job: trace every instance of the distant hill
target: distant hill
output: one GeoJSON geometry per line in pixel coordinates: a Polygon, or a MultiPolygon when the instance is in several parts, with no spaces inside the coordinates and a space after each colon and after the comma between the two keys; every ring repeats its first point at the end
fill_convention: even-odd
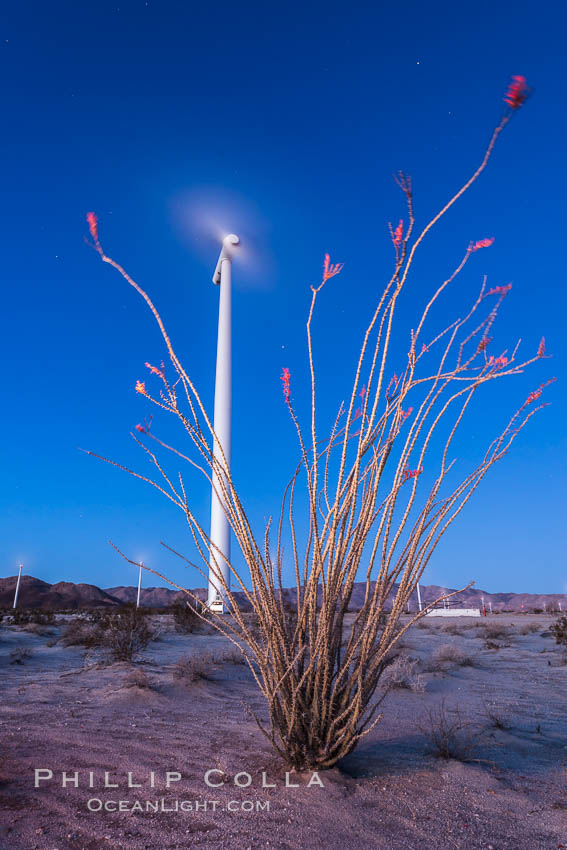
{"type": "MultiPolygon", "coordinates": [[[[89,584],[66,582],[51,584],[30,576],[23,575],[21,581],[18,606],[25,607],[62,610],[101,607],[115,607],[125,603],[137,601],[137,586],[120,586],[104,589],[89,584]]],[[[447,601],[450,607],[481,607],[483,598],[488,611],[491,602],[493,611],[530,612],[536,610],[559,611],[559,603],[567,613],[567,595],[554,594],[490,593],[479,589],[471,588],[447,601]]],[[[148,587],[141,590],[141,602],[143,606],[160,608],[169,606],[178,599],[188,599],[184,593],[168,587],[148,587]]],[[[8,608],[12,607],[16,583],[16,576],[0,579],[0,607],[8,608]]],[[[430,603],[443,594],[450,593],[451,589],[433,585],[420,585],[423,604],[430,603]]],[[[366,584],[359,582],[354,585],[349,610],[358,610],[363,602],[366,584]]],[[[284,588],[283,593],[286,603],[293,604],[296,591],[292,588],[284,588]]],[[[242,592],[235,594],[244,611],[250,608],[242,592]]],[[[414,593],[410,602],[410,611],[417,611],[417,594],[414,593]]],[[[203,601],[206,597],[206,589],[200,588],[192,590],[203,601]]]]}
{"type": "MultiPolygon", "coordinates": [[[[151,587],[147,588],[142,588],[140,596],[141,605],[149,607],[167,607],[178,599],[186,597],[182,591],[178,591],[170,588],[160,587],[151,587]]],[[[105,589],[106,593],[124,603],[132,603],[136,602],[137,596],[137,587],[129,586],[119,586],[105,589]]],[[[199,589],[192,591],[202,598],[205,597],[205,589],[199,589]]]]}
{"type": "MultiPolygon", "coordinates": [[[[94,585],[80,583],[62,582],[50,584],[30,576],[22,575],[18,601],[18,607],[24,607],[59,610],[98,607],[110,607],[120,605],[120,601],[94,585]]],[[[17,576],[0,579],[0,607],[12,607],[16,584],[17,576]]]]}

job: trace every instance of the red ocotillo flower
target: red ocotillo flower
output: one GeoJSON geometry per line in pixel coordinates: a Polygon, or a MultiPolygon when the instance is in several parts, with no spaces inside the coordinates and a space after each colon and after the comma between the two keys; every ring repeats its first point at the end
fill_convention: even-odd
{"type": "Polygon", "coordinates": [[[397,389],[399,381],[398,377],[395,373],[390,381],[386,390],[386,395],[388,396],[390,392],[391,387],[393,387],[394,393],[397,389]]]}
{"type": "Polygon", "coordinates": [[[364,399],[366,392],[366,387],[364,384],[359,394],[359,396],[363,399],[364,399]]]}
{"type": "Polygon", "coordinates": [[[489,247],[494,243],[494,237],[486,238],[470,243],[469,249],[471,253],[481,249],[489,247]]]}
{"type": "Polygon", "coordinates": [[[340,273],[344,266],[344,263],[330,264],[330,256],[327,252],[325,255],[323,270],[323,276],[322,280],[325,282],[332,277],[340,273]]]}
{"type": "Polygon", "coordinates": [[[97,215],[93,212],[88,212],[86,215],[86,219],[89,226],[89,230],[92,237],[98,243],[98,220],[97,215]]]}
{"type": "Polygon", "coordinates": [[[150,429],[153,417],[150,413],[150,415],[144,419],[144,425],[140,424],[136,424],[135,428],[139,433],[148,434],[150,433],[150,429]]]}
{"type": "Polygon", "coordinates": [[[163,367],[162,370],[161,370],[156,367],[152,366],[148,361],[144,365],[149,369],[151,374],[155,374],[163,378],[164,376],[163,367]]]}
{"type": "Polygon", "coordinates": [[[538,357],[542,357],[545,356],[545,337],[542,337],[539,344],[537,354],[538,357]]]}
{"type": "Polygon", "coordinates": [[[508,357],[502,355],[496,358],[490,356],[488,360],[488,365],[492,366],[492,372],[505,367],[508,363],[508,357]]]}
{"type": "Polygon", "coordinates": [[[416,477],[422,473],[422,468],[418,468],[414,470],[410,470],[408,467],[403,470],[403,475],[402,484],[409,480],[416,477]]]}
{"type": "Polygon", "coordinates": [[[527,398],[526,404],[530,404],[536,400],[541,396],[544,385],[543,384],[535,390],[530,393],[527,398]]]}
{"type": "Polygon", "coordinates": [[[280,379],[283,383],[283,393],[285,402],[289,404],[290,396],[290,372],[289,368],[284,367],[280,379]]]}
{"type": "Polygon", "coordinates": [[[484,336],[479,343],[477,350],[477,352],[480,352],[485,351],[488,346],[492,340],[492,337],[484,336]]]}
{"type": "Polygon", "coordinates": [[[413,411],[413,407],[409,407],[407,411],[404,411],[404,410],[400,408],[401,418],[402,423],[404,421],[410,416],[413,411]]]}
{"type": "Polygon", "coordinates": [[[529,94],[529,90],[525,76],[513,75],[507,91],[504,97],[504,102],[514,110],[520,108],[526,100],[529,94]]]}
{"type": "Polygon", "coordinates": [[[498,286],[491,289],[485,295],[491,295],[495,294],[504,295],[512,289],[512,284],[508,284],[504,286],[498,286]]]}
{"type": "Polygon", "coordinates": [[[389,225],[393,244],[397,248],[399,248],[402,242],[403,234],[403,220],[400,220],[397,226],[394,230],[391,224],[389,225]]]}
{"type": "Polygon", "coordinates": [[[143,394],[146,394],[145,383],[137,379],[135,387],[136,392],[143,394]]]}

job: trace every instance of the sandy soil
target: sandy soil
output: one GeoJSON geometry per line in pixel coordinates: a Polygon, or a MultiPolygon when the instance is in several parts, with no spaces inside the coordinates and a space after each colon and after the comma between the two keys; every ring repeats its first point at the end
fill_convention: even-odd
{"type": "Polygon", "coordinates": [[[310,775],[288,777],[300,787],[285,787],[285,766],[275,757],[246,707],[265,713],[247,667],[222,659],[228,644],[217,635],[175,633],[167,618],[161,618],[162,637],[144,651],[135,667],[146,672],[152,688],[125,687],[130,665],[101,663],[101,656],[52,642],[59,629],[52,636],[5,625],[0,628],[0,667],[2,675],[0,789],[0,850],[97,850],[105,848],[132,850],[297,848],[413,850],[476,850],[540,850],[567,847],[567,666],[548,629],[552,618],[501,615],[487,620],[507,627],[507,635],[495,641],[501,648],[487,649],[480,621],[453,620],[461,634],[451,634],[446,619],[410,632],[403,652],[419,661],[424,693],[399,688],[390,692],[383,705],[384,719],[340,768],[320,774],[324,787],[308,784],[310,775]],[[468,762],[438,759],[430,751],[429,716],[444,699],[450,717],[456,706],[480,736],[468,762]],[[190,650],[213,653],[219,661],[208,680],[184,685],[173,677],[174,663],[190,650]],[[437,649],[451,643],[472,659],[473,666],[448,665],[438,672],[426,672],[437,649]],[[207,788],[203,775],[215,768],[228,780],[223,787],[207,788]],[[192,811],[131,811],[149,801],[166,809],[191,803],[192,811]],[[28,647],[33,654],[21,664],[10,663],[14,647],[28,647]],[[53,771],[53,779],[34,787],[35,768],[53,771]],[[62,771],[78,774],[79,787],[62,787],[62,771]],[[233,779],[240,772],[251,774],[251,786],[238,788],[233,779]],[[111,810],[121,800],[126,811],[88,811],[106,803],[111,810]],[[179,772],[183,777],[166,788],[166,771],[179,772]],[[537,633],[520,634],[527,622],[537,623],[537,633]],[[105,770],[118,788],[102,788],[105,770]],[[142,787],[128,787],[128,770],[142,787]],[[262,788],[262,771],[274,788],[262,788]],[[89,771],[93,771],[93,788],[89,788],[89,771]]]}

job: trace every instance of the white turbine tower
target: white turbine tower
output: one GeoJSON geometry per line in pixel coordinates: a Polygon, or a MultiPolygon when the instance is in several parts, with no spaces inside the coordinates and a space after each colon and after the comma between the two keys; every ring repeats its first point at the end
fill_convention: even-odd
{"type": "MultiPolygon", "coordinates": [[[[231,456],[232,369],[231,271],[234,251],[240,240],[236,235],[230,234],[223,239],[222,247],[212,280],[220,288],[214,414],[214,429],[216,437],[214,441],[213,456],[222,464],[223,454],[226,461],[226,468],[230,472],[231,456]]],[[[212,477],[211,516],[210,532],[211,548],[209,560],[208,606],[212,610],[223,614],[226,603],[226,595],[222,582],[216,577],[221,574],[227,587],[230,583],[230,574],[227,562],[230,558],[230,527],[221,500],[223,475],[219,477],[217,469],[213,468],[212,477]]]]}
{"type": "Polygon", "coordinates": [[[16,609],[20,586],[22,570],[23,568],[23,564],[19,564],[18,576],[17,579],[14,598],[13,605],[13,609],[16,609]]]}
{"type": "Polygon", "coordinates": [[[143,565],[141,561],[139,564],[139,576],[138,581],[137,596],[136,607],[139,608],[140,604],[141,591],[142,577],[142,573],[143,565]]]}

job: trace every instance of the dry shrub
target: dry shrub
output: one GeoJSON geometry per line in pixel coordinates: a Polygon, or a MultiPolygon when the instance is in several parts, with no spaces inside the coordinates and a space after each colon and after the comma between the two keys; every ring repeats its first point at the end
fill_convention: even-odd
{"type": "Polygon", "coordinates": [[[463,636],[463,631],[455,624],[452,623],[444,625],[441,629],[441,631],[447,634],[454,636],[463,636]]]}
{"type": "Polygon", "coordinates": [[[483,637],[486,639],[495,640],[505,638],[510,636],[509,630],[503,625],[492,623],[483,624],[483,637]]]}
{"type": "Polygon", "coordinates": [[[419,694],[423,693],[425,689],[425,683],[422,676],[415,672],[418,660],[402,654],[394,659],[386,668],[381,677],[380,686],[386,692],[393,689],[406,689],[419,694]]]}
{"type": "Polygon", "coordinates": [[[429,711],[427,722],[421,727],[421,731],[426,735],[431,751],[436,757],[448,760],[453,759],[463,762],[472,760],[477,745],[483,733],[470,722],[464,719],[458,706],[454,707],[451,712],[447,708],[444,698],[437,708],[429,711]]]}
{"type": "Polygon", "coordinates": [[[501,649],[502,648],[502,644],[500,644],[494,641],[490,640],[486,640],[485,644],[485,648],[488,650],[493,650],[497,651],[501,649]]]}
{"type": "Polygon", "coordinates": [[[431,659],[424,664],[424,669],[428,672],[444,672],[452,667],[457,667],[474,666],[474,662],[473,658],[462,651],[453,644],[444,644],[435,650],[431,659]]]}
{"type": "Polygon", "coordinates": [[[11,615],[13,624],[26,626],[31,624],[35,624],[41,626],[50,626],[55,625],[56,621],[55,613],[51,610],[47,609],[27,609],[23,608],[14,610],[11,615]]]}
{"type": "Polygon", "coordinates": [[[533,634],[539,632],[540,628],[536,623],[526,623],[521,625],[518,629],[518,634],[523,635],[533,634]]]}
{"type": "Polygon", "coordinates": [[[51,636],[55,633],[52,627],[31,622],[23,626],[22,626],[21,630],[31,634],[34,634],[38,636],[51,636]]]}
{"type": "Polygon", "coordinates": [[[10,653],[10,663],[13,664],[23,665],[33,655],[32,650],[26,647],[15,647],[10,653]]]}
{"type": "Polygon", "coordinates": [[[567,615],[564,614],[555,621],[551,626],[549,630],[554,637],[557,644],[563,646],[567,646],[567,615]]]}
{"type": "MultiPolygon", "coordinates": [[[[522,402],[500,432],[470,468],[454,471],[454,441],[479,393],[506,377],[519,374],[546,354],[544,345],[520,359],[517,348],[505,353],[491,345],[496,318],[510,287],[486,288],[484,282],[466,310],[452,323],[437,312],[445,294],[477,251],[490,246],[490,238],[469,243],[457,265],[434,286],[432,297],[415,295],[419,302],[401,354],[391,348],[392,338],[404,339],[396,329],[398,306],[424,238],[485,170],[496,141],[523,98],[514,96],[493,133],[480,165],[431,221],[416,225],[411,178],[400,173],[397,180],[405,199],[407,223],[391,228],[393,261],[364,332],[350,388],[338,388],[336,415],[322,421],[318,398],[319,376],[312,336],[319,293],[343,269],[326,255],[320,284],[312,285],[306,329],[311,405],[305,413],[295,410],[291,374],[286,367],[282,375],[284,401],[298,441],[298,464],[284,493],[273,531],[271,518],[260,534],[253,529],[237,489],[220,438],[188,371],[184,368],[152,300],[123,267],[103,251],[95,214],[87,216],[94,247],[103,262],[117,270],[145,301],[159,325],[170,362],[160,368],[149,364],[152,388],[139,379],[136,389],[149,403],[177,418],[188,441],[181,449],[166,444],[147,420],[133,435],[149,459],[154,477],[126,469],[164,494],[185,514],[196,549],[191,561],[223,599],[233,618],[212,615],[213,625],[231,641],[247,645],[249,667],[266,702],[269,722],[257,717],[260,727],[278,753],[295,769],[328,768],[350,753],[379,720],[374,696],[387,661],[404,631],[425,614],[419,614],[398,626],[438,543],[492,466],[503,457],[536,410],[543,385],[522,402]],[[199,518],[188,498],[181,462],[201,471],[208,487],[212,482],[214,503],[221,505],[247,567],[243,576],[207,532],[209,516],[199,518]],[[352,623],[344,624],[356,580],[365,582],[365,598],[352,623]],[[294,599],[296,619],[290,618],[284,604],[283,581],[288,573],[295,577],[294,599]],[[242,609],[253,609],[258,626],[251,630],[242,609]],[[241,606],[229,583],[246,599],[241,606]]],[[[258,457],[258,466],[269,463],[269,454],[258,457]]]]}
{"type": "Polygon", "coordinates": [[[214,662],[218,665],[246,665],[246,660],[242,652],[238,649],[234,648],[235,649],[229,649],[219,655],[214,654],[214,662]]]}
{"type": "Polygon", "coordinates": [[[192,652],[181,657],[176,663],[173,670],[173,678],[184,684],[188,684],[203,680],[206,681],[211,678],[211,673],[215,665],[214,657],[209,653],[202,653],[192,652]]]}
{"type": "Polygon", "coordinates": [[[104,645],[110,650],[112,657],[115,661],[132,661],[133,657],[148,645],[153,638],[153,633],[144,615],[139,613],[135,607],[126,606],[110,614],[97,626],[104,633],[104,645]]]}
{"type": "Polygon", "coordinates": [[[135,655],[147,646],[150,641],[154,639],[154,633],[148,624],[145,615],[133,606],[126,605],[110,612],[106,611],[97,616],[95,622],[90,622],[81,618],[71,621],[66,628],[60,640],[66,646],[84,646],[90,649],[107,649],[114,661],[131,661],[135,655]]]}
{"type": "Polygon", "coordinates": [[[82,618],[77,618],[69,622],[66,626],[59,640],[65,646],[84,646],[89,648],[93,648],[103,645],[104,636],[97,624],[92,623],[82,618]]]}
{"type": "Polygon", "coordinates": [[[123,680],[123,688],[137,688],[141,689],[154,690],[154,686],[144,670],[140,669],[135,669],[128,672],[123,680]]]}
{"type": "Polygon", "coordinates": [[[511,723],[502,715],[498,706],[485,703],[484,707],[485,711],[485,715],[489,722],[492,728],[504,731],[511,729],[511,723]]]}
{"type": "Polygon", "coordinates": [[[177,631],[185,633],[193,633],[202,623],[202,606],[199,606],[199,609],[188,601],[176,600],[171,607],[171,611],[177,631]]]}

